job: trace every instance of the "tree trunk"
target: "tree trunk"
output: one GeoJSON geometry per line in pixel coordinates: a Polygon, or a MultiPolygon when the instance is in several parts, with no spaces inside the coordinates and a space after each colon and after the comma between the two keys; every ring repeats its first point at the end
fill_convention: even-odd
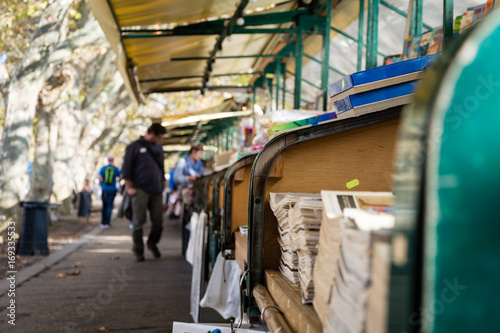
{"type": "Polygon", "coordinates": [[[109,52],[100,57],[92,64],[88,64],[86,68],[94,68],[93,75],[85,77],[86,70],[79,71],[85,75],[77,80],[82,86],[75,85],[71,94],[75,96],[81,96],[82,91],[90,91],[82,102],[77,98],[68,98],[68,111],[60,116],[65,120],[61,122],[59,141],[57,147],[54,165],[54,173],[65,177],[54,177],[54,187],[53,191],[54,197],[57,201],[63,201],[75,191],[80,192],[83,188],[86,179],[90,182],[94,179],[94,169],[96,158],[93,151],[88,151],[95,138],[102,133],[98,130],[102,125],[109,126],[113,123],[108,117],[108,110],[103,106],[107,101],[116,97],[118,91],[122,91],[123,81],[115,67],[110,64],[113,54],[109,52]]]}
{"type": "Polygon", "coordinates": [[[60,40],[64,39],[66,28],[64,24],[67,11],[74,2],[70,0],[53,0],[48,3],[29,47],[25,54],[10,83],[9,95],[3,134],[0,149],[1,156],[0,161],[0,202],[1,208],[7,215],[25,196],[28,183],[28,174],[29,150],[33,129],[33,123],[38,95],[44,83],[51,75],[53,69],[47,61],[50,55],[60,40]]]}
{"type": "Polygon", "coordinates": [[[73,80],[70,75],[65,75],[63,71],[56,71],[46,84],[40,95],[37,110],[37,122],[35,136],[35,151],[29,190],[27,197],[27,201],[49,201],[52,192],[53,182],[53,171],[54,153],[57,143],[58,131],[57,120],[57,111],[65,102],[61,97],[63,92],[73,80]]]}
{"type": "MultiPolygon", "coordinates": [[[[102,53],[105,41],[104,36],[100,31],[96,21],[90,13],[90,8],[84,2],[79,8],[83,18],[79,23],[79,29],[67,39],[61,41],[48,60],[57,69],[42,91],[42,100],[35,138],[35,159],[32,171],[28,200],[55,200],[60,202],[70,198],[80,182],[75,177],[70,167],[63,167],[64,163],[79,164],[68,159],[61,165],[60,156],[65,153],[58,152],[59,157],[55,179],[59,179],[59,174],[66,174],[67,180],[60,179],[63,183],[56,184],[56,194],[52,195],[54,188],[53,178],[56,150],[58,140],[61,112],[72,112],[75,104],[77,109],[81,109],[80,96],[68,95],[66,91],[85,90],[89,87],[77,87],[77,78],[88,76],[98,76],[97,80],[104,80],[104,75],[95,75],[95,71],[86,71],[89,67],[88,61],[101,63],[108,71],[113,55],[108,55],[105,62],[95,59],[104,58],[98,54],[102,53]],[[80,48],[81,52],[74,52],[80,48]]],[[[80,131],[80,123],[85,123],[78,111],[73,114],[79,121],[74,123],[77,127],[62,130],[65,133],[75,131],[80,131]]],[[[71,126],[72,122],[61,124],[66,127],[71,126]]],[[[64,206],[68,208],[66,213],[69,213],[70,204],[64,206]]],[[[63,141],[63,147],[68,146],[63,141]]],[[[105,44],[105,49],[110,47],[105,44]]]]}

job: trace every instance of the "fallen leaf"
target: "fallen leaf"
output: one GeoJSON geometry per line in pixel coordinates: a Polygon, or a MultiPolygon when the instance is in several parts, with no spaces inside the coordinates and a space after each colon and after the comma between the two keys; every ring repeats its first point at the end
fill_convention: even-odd
{"type": "Polygon", "coordinates": [[[75,270],[71,272],[66,272],[66,275],[73,276],[80,275],[81,271],[79,270],[75,270]]]}
{"type": "Polygon", "coordinates": [[[102,242],[94,241],[94,245],[102,245],[103,243],[102,242]]]}
{"type": "Polygon", "coordinates": [[[107,327],[103,326],[97,329],[96,330],[96,331],[103,332],[109,332],[109,329],[107,327]]]}
{"type": "Polygon", "coordinates": [[[0,318],[0,322],[3,322],[5,320],[1,319],[0,318]]]}
{"type": "Polygon", "coordinates": [[[118,256],[113,256],[108,259],[112,260],[118,260],[121,258],[118,256]]]}
{"type": "Polygon", "coordinates": [[[61,273],[60,273],[56,275],[56,278],[64,278],[65,276],[65,274],[61,273]]]}

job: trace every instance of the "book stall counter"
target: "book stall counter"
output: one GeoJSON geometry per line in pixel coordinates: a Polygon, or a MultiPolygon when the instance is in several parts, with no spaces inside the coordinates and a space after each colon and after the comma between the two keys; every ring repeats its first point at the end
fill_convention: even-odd
{"type": "Polygon", "coordinates": [[[195,211],[199,211],[203,210],[208,213],[210,211],[212,196],[211,192],[213,187],[213,181],[216,174],[212,173],[211,174],[203,176],[195,181],[193,186],[195,191],[194,192],[193,204],[195,211]]]}
{"type": "Polygon", "coordinates": [[[221,191],[222,183],[226,169],[224,169],[216,173],[213,173],[208,186],[208,212],[209,229],[208,234],[208,265],[210,273],[214,266],[218,254],[220,250],[220,237],[221,233],[220,214],[222,208],[221,197],[221,191]]]}
{"type": "Polygon", "coordinates": [[[223,236],[223,249],[230,249],[234,248],[233,237],[234,232],[240,230],[239,226],[247,226],[248,212],[248,204],[249,190],[251,170],[256,154],[254,154],[241,158],[229,167],[225,175],[224,184],[224,209],[222,234],[223,236]]]}
{"type": "MultiPolygon", "coordinates": [[[[265,285],[275,303],[282,311],[293,332],[322,332],[321,323],[313,307],[302,303],[297,293],[298,285],[292,288],[292,282],[284,286],[280,279],[287,281],[283,274],[277,272],[281,255],[280,249],[278,223],[270,206],[270,193],[318,193],[323,190],[341,191],[346,189],[346,184],[354,180],[359,180],[355,191],[377,191],[390,192],[392,188],[393,157],[401,114],[401,106],[363,115],[359,117],[344,119],[286,133],[276,137],[267,144],[256,157],[253,165],[250,185],[248,245],[247,263],[250,270],[246,285],[247,295],[252,295],[253,288],[259,283],[265,285]],[[295,318],[302,318],[300,322],[295,318]]],[[[257,322],[254,300],[250,296],[250,322],[257,322]]]]}
{"type": "Polygon", "coordinates": [[[246,245],[247,241],[248,203],[251,170],[256,154],[252,154],[241,158],[230,166],[225,174],[224,185],[224,212],[222,218],[222,250],[234,250],[234,256],[243,272],[245,269],[245,265],[247,249],[246,245]]]}
{"type": "Polygon", "coordinates": [[[224,194],[223,187],[224,181],[223,183],[224,178],[227,168],[225,168],[218,172],[217,172],[214,178],[212,193],[212,206],[211,210],[212,214],[211,224],[212,222],[216,231],[219,236],[222,229],[221,228],[221,213],[223,206],[223,196],[224,194]]]}

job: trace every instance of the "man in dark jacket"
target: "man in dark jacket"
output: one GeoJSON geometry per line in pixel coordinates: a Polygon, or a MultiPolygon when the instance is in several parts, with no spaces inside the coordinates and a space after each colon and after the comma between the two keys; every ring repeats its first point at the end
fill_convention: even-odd
{"type": "Polygon", "coordinates": [[[127,146],[122,171],[122,176],[125,181],[127,193],[132,197],[133,227],[132,236],[134,245],[133,249],[136,261],[144,261],[144,251],[142,223],[146,218],[146,210],[149,209],[152,226],[148,239],[147,244],[148,249],[152,251],[153,256],[158,259],[161,255],[156,245],[160,240],[162,231],[163,211],[162,193],[164,186],[164,164],[163,149],[160,143],[167,131],[159,124],[153,124],[148,129],[146,135],[141,137],[127,146]]]}

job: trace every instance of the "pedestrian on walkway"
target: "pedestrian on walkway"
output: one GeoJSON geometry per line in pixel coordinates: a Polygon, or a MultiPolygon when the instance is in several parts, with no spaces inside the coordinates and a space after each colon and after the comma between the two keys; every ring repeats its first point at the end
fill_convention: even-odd
{"type": "Polygon", "coordinates": [[[104,166],[100,169],[99,176],[98,175],[101,186],[102,194],[102,218],[100,228],[110,228],[110,223],[111,215],[113,207],[114,200],[117,192],[116,179],[121,176],[120,170],[114,165],[114,159],[111,155],[108,158],[108,164],[104,166]]]}
{"type": "Polygon", "coordinates": [[[131,143],[127,146],[122,171],[122,175],[124,179],[127,192],[131,197],[132,203],[132,214],[133,228],[132,233],[133,243],[133,250],[136,261],[144,261],[143,224],[146,218],[147,210],[149,210],[152,227],[146,245],[156,259],[162,257],[156,245],[160,240],[162,231],[163,211],[162,192],[164,188],[164,159],[162,147],[160,143],[166,133],[166,129],[157,123],[149,127],[146,135],[131,143]]]}
{"type": "Polygon", "coordinates": [[[198,178],[205,174],[205,170],[203,164],[201,160],[203,153],[203,145],[199,144],[193,144],[190,149],[187,155],[183,158],[179,160],[175,168],[174,177],[174,182],[177,187],[185,187],[191,184],[198,178]]]}
{"type": "Polygon", "coordinates": [[[186,227],[190,220],[194,209],[193,204],[192,206],[194,195],[194,190],[192,185],[194,181],[204,175],[205,171],[202,160],[203,150],[203,146],[200,144],[193,144],[190,149],[187,155],[179,160],[176,166],[174,174],[174,180],[181,199],[183,203],[183,214],[182,212],[183,220],[181,221],[182,229],[182,254],[185,255],[190,235],[190,231],[186,227]]]}

